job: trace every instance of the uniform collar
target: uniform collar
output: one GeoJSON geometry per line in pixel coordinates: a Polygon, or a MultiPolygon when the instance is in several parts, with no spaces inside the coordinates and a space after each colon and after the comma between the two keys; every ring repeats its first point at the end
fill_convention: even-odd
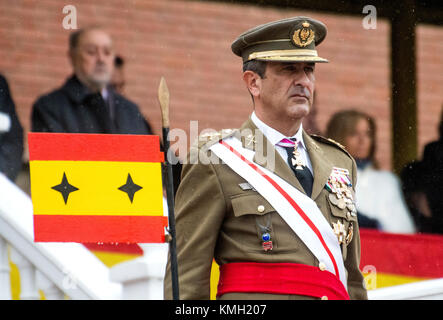
{"type": "Polygon", "coordinates": [[[269,126],[261,120],[256,116],[255,112],[254,111],[251,115],[251,119],[253,123],[257,126],[257,128],[261,130],[271,144],[275,146],[278,143],[283,139],[286,138],[295,138],[296,140],[301,142],[301,146],[306,150],[306,148],[303,137],[303,128],[301,123],[300,127],[296,134],[291,137],[287,137],[278,131],[273,128],[269,126]]]}

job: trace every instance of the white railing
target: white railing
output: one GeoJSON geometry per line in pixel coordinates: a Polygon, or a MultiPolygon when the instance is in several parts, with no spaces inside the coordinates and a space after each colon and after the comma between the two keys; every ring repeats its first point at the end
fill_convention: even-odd
{"type": "Polygon", "coordinates": [[[443,300],[443,278],[438,278],[440,279],[422,281],[400,285],[382,288],[377,289],[368,291],[368,296],[370,300],[443,300]]]}
{"type": "Polygon", "coordinates": [[[38,289],[42,291],[47,299],[120,299],[122,294],[122,284],[110,281],[108,268],[92,253],[81,244],[75,243],[34,243],[33,238],[33,212],[31,198],[14,184],[7,179],[4,175],[0,173],[0,299],[11,299],[11,292],[9,258],[17,267],[20,274],[20,299],[40,299],[38,289]]]}
{"type": "Polygon", "coordinates": [[[111,280],[121,283],[123,287],[122,298],[133,300],[143,299],[148,300],[163,300],[163,283],[168,252],[168,244],[140,244],[144,252],[144,256],[135,259],[120,263],[112,268],[110,274],[111,280]]]}

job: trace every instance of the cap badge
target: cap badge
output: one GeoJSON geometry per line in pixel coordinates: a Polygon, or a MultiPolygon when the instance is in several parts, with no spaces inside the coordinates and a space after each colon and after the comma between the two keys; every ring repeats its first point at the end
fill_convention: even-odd
{"type": "Polygon", "coordinates": [[[310,28],[310,24],[306,21],[302,23],[302,28],[300,29],[295,30],[295,31],[292,38],[294,43],[298,46],[301,47],[305,47],[309,45],[314,40],[315,36],[315,31],[310,28]]]}

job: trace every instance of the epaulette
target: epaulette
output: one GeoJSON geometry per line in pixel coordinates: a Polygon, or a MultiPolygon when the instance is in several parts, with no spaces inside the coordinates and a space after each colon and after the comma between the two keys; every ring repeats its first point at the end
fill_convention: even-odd
{"type": "Polygon", "coordinates": [[[199,147],[206,146],[204,147],[208,148],[214,144],[227,137],[232,135],[237,131],[234,129],[223,129],[219,131],[214,131],[205,133],[200,135],[198,139],[198,143],[199,147]]]}
{"type": "Polygon", "coordinates": [[[310,134],[311,137],[316,140],[333,146],[337,147],[344,152],[350,157],[353,158],[343,145],[336,141],[330,138],[327,138],[320,135],[314,134],[310,134]]]}

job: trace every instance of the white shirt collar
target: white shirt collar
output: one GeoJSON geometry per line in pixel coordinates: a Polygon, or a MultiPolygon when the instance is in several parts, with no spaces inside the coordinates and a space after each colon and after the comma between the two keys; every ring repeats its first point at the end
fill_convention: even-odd
{"type": "Polygon", "coordinates": [[[254,111],[251,115],[251,119],[260,131],[261,130],[268,140],[268,141],[274,145],[275,145],[283,139],[286,138],[294,138],[298,139],[296,140],[301,142],[301,146],[305,149],[306,149],[304,142],[302,133],[303,131],[302,124],[300,124],[300,127],[296,134],[291,137],[287,137],[278,131],[271,127],[266,124],[256,116],[255,112],[254,111]]]}
{"type": "Polygon", "coordinates": [[[106,87],[102,89],[101,94],[104,100],[106,101],[107,99],[109,94],[107,89],[106,87]]]}

